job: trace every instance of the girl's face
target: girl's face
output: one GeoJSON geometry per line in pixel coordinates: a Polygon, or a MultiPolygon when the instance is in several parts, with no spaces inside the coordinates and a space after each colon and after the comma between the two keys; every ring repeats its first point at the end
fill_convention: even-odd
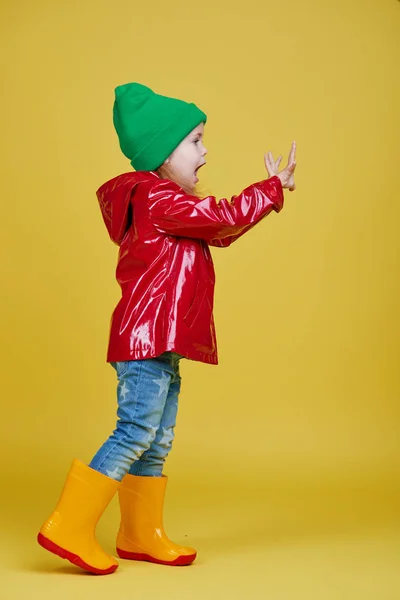
{"type": "Polygon", "coordinates": [[[186,182],[187,186],[193,189],[198,181],[197,173],[198,169],[206,163],[204,158],[207,153],[207,149],[203,146],[204,123],[200,123],[177,147],[167,160],[166,162],[177,178],[179,180],[186,182]]]}

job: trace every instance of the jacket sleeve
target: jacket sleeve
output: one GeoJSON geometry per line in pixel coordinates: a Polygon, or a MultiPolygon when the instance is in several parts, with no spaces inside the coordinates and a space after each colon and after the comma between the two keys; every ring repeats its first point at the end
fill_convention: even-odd
{"type": "Polygon", "coordinates": [[[239,234],[225,237],[226,238],[217,238],[209,240],[206,240],[209,246],[217,247],[221,248],[225,248],[229,247],[232,243],[238,239],[245,233],[251,229],[255,224],[252,225],[247,227],[242,229],[242,230],[239,234]]]}
{"type": "Polygon", "coordinates": [[[233,196],[230,201],[224,198],[219,201],[213,196],[209,196],[202,199],[187,194],[176,184],[168,180],[162,180],[151,188],[148,197],[150,217],[157,230],[170,235],[196,238],[204,240],[211,245],[223,247],[227,246],[251,228],[272,211],[279,212],[283,206],[283,191],[281,183],[277,176],[268,179],[251,185],[245,189],[237,196],[233,196]]]}

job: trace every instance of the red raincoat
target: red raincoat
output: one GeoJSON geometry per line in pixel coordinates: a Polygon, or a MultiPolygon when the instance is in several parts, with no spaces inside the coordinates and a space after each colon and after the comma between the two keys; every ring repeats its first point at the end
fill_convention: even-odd
{"type": "Polygon", "coordinates": [[[173,351],[187,358],[213,364],[218,364],[217,347],[213,313],[215,275],[209,246],[227,247],[272,211],[279,212],[283,205],[283,192],[280,180],[276,176],[249,186],[240,195],[218,201],[212,196],[201,199],[185,193],[177,184],[159,177],[156,172],[127,172],[105,183],[97,192],[102,214],[111,239],[120,247],[116,276],[123,295],[112,314],[107,362],[135,360],[155,357],[166,351],[173,351]]]}

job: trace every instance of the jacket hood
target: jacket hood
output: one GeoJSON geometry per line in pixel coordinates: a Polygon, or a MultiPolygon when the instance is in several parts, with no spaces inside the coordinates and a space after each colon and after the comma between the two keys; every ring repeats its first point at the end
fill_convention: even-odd
{"type": "Polygon", "coordinates": [[[158,175],[152,171],[140,171],[136,172],[131,172],[120,175],[104,183],[96,192],[103,218],[110,237],[115,244],[120,245],[125,234],[132,222],[132,210],[131,199],[138,184],[142,182],[159,179],[158,175]]]}

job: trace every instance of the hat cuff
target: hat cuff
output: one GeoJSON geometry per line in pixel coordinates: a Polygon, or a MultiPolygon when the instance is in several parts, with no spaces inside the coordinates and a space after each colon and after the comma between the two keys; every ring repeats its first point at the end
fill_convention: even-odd
{"type": "Polygon", "coordinates": [[[136,171],[150,171],[158,169],[175,149],[192,130],[202,122],[206,123],[207,119],[207,115],[194,104],[188,104],[185,109],[179,112],[173,122],[170,121],[164,128],[158,131],[140,151],[131,159],[131,164],[136,171]],[[163,143],[163,137],[166,131],[176,133],[172,140],[170,134],[163,143]]]}

